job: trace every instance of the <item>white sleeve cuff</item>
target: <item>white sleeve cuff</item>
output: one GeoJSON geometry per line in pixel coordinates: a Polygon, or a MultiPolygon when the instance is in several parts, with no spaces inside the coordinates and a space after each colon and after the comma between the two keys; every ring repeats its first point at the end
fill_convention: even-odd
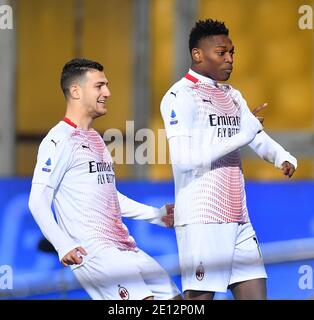
{"type": "Polygon", "coordinates": [[[156,213],[157,218],[152,219],[151,218],[150,223],[158,225],[163,227],[167,227],[166,224],[160,219],[164,216],[168,214],[167,213],[166,206],[165,205],[160,208],[161,209],[155,208],[154,208],[156,212],[155,215],[156,213]]]}
{"type": "Polygon", "coordinates": [[[297,168],[297,159],[288,152],[284,152],[284,153],[279,155],[278,159],[276,159],[275,164],[276,167],[281,169],[282,167],[283,162],[287,161],[291,163],[295,168],[296,170],[297,168]]]}

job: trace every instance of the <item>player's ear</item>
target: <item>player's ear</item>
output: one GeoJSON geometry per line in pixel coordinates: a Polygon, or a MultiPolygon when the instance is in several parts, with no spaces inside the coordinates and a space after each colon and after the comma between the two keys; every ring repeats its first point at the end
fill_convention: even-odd
{"type": "Polygon", "coordinates": [[[191,52],[192,57],[193,61],[196,61],[194,62],[198,63],[202,62],[202,54],[200,49],[198,48],[193,48],[191,52]]]}
{"type": "Polygon", "coordinates": [[[72,84],[74,85],[71,85],[69,90],[70,92],[70,96],[71,98],[76,100],[80,99],[81,94],[80,93],[80,87],[76,84],[72,84]]]}

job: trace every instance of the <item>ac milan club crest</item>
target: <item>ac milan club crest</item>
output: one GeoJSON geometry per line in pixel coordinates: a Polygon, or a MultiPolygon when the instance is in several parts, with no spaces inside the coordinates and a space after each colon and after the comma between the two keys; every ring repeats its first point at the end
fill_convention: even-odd
{"type": "Polygon", "coordinates": [[[128,300],[129,298],[129,293],[127,289],[126,288],[119,285],[118,288],[119,286],[118,292],[122,300],[128,300]]]}
{"type": "Polygon", "coordinates": [[[195,274],[198,281],[202,281],[203,280],[205,271],[203,266],[202,263],[202,262],[199,263],[201,264],[197,267],[196,272],[195,274]]]}

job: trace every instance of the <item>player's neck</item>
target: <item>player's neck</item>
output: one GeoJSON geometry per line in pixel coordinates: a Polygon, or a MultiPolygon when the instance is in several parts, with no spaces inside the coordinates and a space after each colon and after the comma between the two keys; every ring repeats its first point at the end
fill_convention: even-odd
{"type": "Polygon", "coordinates": [[[83,129],[84,130],[88,130],[92,128],[93,120],[90,116],[83,114],[82,114],[79,112],[75,112],[75,111],[68,108],[66,112],[65,117],[69,119],[72,122],[79,128],[83,129]]]}
{"type": "Polygon", "coordinates": [[[192,64],[190,68],[192,70],[198,74],[205,77],[210,79],[214,81],[215,81],[215,80],[202,70],[201,71],[201,67],[200,69],[197,64],[192,64]]]}

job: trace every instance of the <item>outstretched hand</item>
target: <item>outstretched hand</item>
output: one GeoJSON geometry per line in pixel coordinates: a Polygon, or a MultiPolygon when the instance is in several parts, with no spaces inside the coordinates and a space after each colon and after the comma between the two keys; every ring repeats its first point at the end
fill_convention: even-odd
{"type": "Polygon", "coordinates": [[[265,109],[268,105],[268,103],[265,103],[255,108],[252,112],[252,113],[261,123],[262,125],[264,121],[264,117],[257,116],[257,115],[261,110],[265,109]]]}
{"type": "Polygon", "coordinates": [[[69,252],[62,258],[61,263],[65,266],[73,265],[74,264],[78,264],[82,263],[83,260],[82,255],[87,255],[87,253],[84,248],[80,247],[77,247],[69,252]]]}
{"type": "Polygon", "coordinates": [[[165,223],[166,227],[173,227],[174,223],[174,204],[166,204],[165,206],[167,214],[162,217],[161,220],[161,221],[165,223]]]}
{"type": "Polygon", "coordinates": [[[284,161],[281,166],[281,170],[282,170],[284,175],[288,178],[291,178],[295,171],[295,169],[294,165],[287,161],[284,161]]]}

